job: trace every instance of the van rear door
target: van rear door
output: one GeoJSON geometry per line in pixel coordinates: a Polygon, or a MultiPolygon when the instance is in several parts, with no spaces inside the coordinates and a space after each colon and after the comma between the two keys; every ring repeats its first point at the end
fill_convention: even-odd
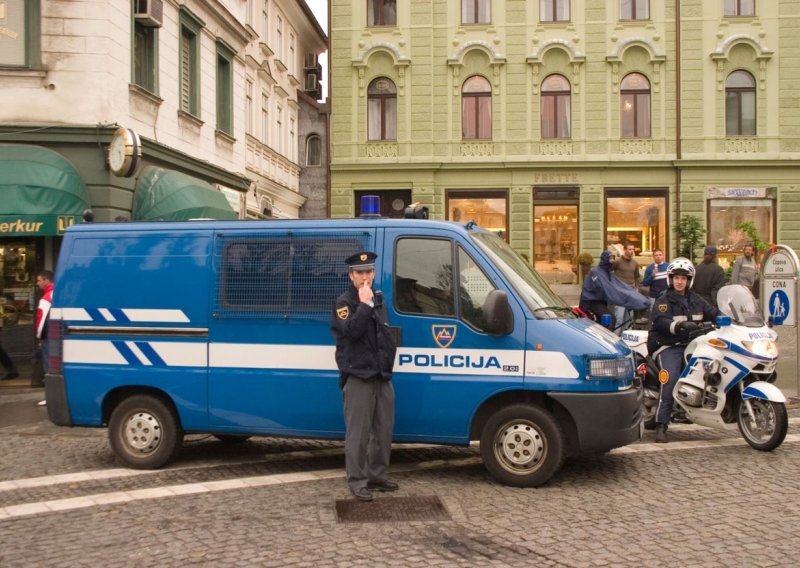
{"type": "Polygon", "coordinates": [[[455,233],[436,230],[425,231],[424,235],[410,235],[400,229],[386,229],[383,256],[394,260],[391,266],[385,265],[382,277],[391,326],[402,328],[402,344],[398,350],[394,368],[394,384],[396,399],[395,438],[409,440],[420,438],[430,441],[463,442],[468,441],[470,421],[480,403],[495,392],[522,387],[525,351],[525,318],[522,310],[512,294],[508,294],[513,316],[513,332],[502,336],[491,336],[484,330],[483,305],[490,292],[496,289],[508,291],[506,285],[472,245],[455,233]]]}

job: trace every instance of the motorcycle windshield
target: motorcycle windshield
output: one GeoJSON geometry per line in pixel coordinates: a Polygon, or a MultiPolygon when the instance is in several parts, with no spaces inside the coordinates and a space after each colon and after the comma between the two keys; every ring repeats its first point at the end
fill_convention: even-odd
{"type": "Polygon", "coordinates": [[[723,314],[731,317],[733,323],[750,327],[762,327],[765,323],[758,303],[748,288],[741,285],[727,285],[720,289],[717,296],[717,303],[720,310],[723,314]]]}

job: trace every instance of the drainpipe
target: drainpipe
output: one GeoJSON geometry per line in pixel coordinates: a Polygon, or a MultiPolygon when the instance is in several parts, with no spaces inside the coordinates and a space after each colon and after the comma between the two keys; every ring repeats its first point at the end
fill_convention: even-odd
{"type": "MultiPolygon", "coordinates": [[[[676,173],[675,177],[676,183],[675,201],[676,223],[680,220],[681,211],[680,204],[680,190],[682,178],[682,172],[680,162],[682,158],[681,107],[681,17],[680,8],[681,0],[675,0],[675,48],[676,58],[675,67],[676,101],[675,105],[676,113],[676,173]]],[[[676,243],[676,253],[680,243],[676,243]]]]}

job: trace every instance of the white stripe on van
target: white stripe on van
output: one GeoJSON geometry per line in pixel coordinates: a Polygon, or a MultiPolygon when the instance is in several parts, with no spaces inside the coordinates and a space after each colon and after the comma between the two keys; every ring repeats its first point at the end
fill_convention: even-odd
{"type": "Polygon", "coordinates": [[[335,346],[305,345],[280,345],[217,343],[210,343],[209,348],[209,366],[216,367],[274,369],[337,370],[335,356],[335,346]]]}
{"type": "Polygon", "coordinates": [[[123,308],[122,311],[131,322],[139,322],[184,323],[190,322],[190,320],[182,310],[178,309],[139,309],[123,308]]]}
{"type": "Polygon", "coordinates": [[[105,364],[128,365],[127,361],[110,341],[96,340],[63,340],[63,362],[70,363],[105,364]]]}
{"type": "Polygon", "coordinates": [[[110,311],[106,308],[98,308],[98,311],[103,318],[107,321],[112,322],[116,321],[116,319],[110,311]]]}
{"type": "MultiPolygon", "coordinates": [[[[124,342],[138,361],[128,361],[110,340],[74,340],[66,339],[64,343],[64,362],[77,363],[160,366],[160,362],[152,359],[138,344],[145,343],[159,356],[166,367],[194,367],[328,371],[337,371],[334,346],[322,345],[249,344],[164,341],[124,342]]],[[[425,373],[441,376],[488,376],[560,378],[578,378],[578,372],[564,353],[548,351],[530,351],[527,355],[521,350],[484,350],[425,348],[400,348],[395,359],[394,373],[425,373]]]]}
{"type": "Polygon", "coordinates": [[[125,343],[128,347],[139,360],[143,365],[149,366],[153,365],[136,344],[132,341],[126,341],[125,343]]]}
{"type": "Polygon", "coordinates": [[[74,321],[92,321],[91,315],[83,308],[52,308],[50,317],[53,319],[59,319],[74,321]]]}

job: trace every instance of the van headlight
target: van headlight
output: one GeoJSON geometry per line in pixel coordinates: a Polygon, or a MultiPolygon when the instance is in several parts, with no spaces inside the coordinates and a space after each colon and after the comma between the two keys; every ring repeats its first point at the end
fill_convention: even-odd
{"type": "Polygon", "coordinates": [[[611,359],[607,358],[590,358],[588,361],[589,379],[613,379],[618,380],[627,379],[631,377],[633,373],[633,365],[631,356],[622,358],[615,358],[611,359]]]}
{"type": "Polygon", "coordinates": [[[774,340],[760,339],[762,340],[746,341],[741,341],[744,348],[757,356],[769,358],[777,358],[779,354],[778,344],[774,340]]]}

